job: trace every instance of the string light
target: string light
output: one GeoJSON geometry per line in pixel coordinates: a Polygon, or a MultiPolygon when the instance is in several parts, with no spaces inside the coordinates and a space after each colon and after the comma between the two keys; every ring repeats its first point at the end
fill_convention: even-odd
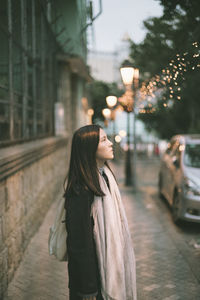
{"type": "MultiPolygon", "coordinates": [[[[141,101],[146,102],[152,101],[153,102],[152,107],[148,105],[148,106],[140,108],[139,111],[141,113],[152,113],[156,111],[155,107],[153,105],[157,103],[153,100],[155,98],[157,93],[159,93],[159,96],[163,94],[162,98],[166,102],[166,98],[164,95],[165,92],[169,91],[169,98],[172,99],[167,101],[170,102],[170,106],[173,105],[173,101],[175,101],[175,98],[180,101],[181,97],[180,93],[182,88],[179,86],[186,78],[182,75],[185,73],[192,70],[193,72],[196,68],[200,68],[200,63],[195,61],[200,57],[200,50],[196,48],[200,47],[197,42],[191,43],[195,47],[195,54],[190,51],[184,52],[183,54],[177,53],[174,59],[171,60],[166,68],[163,68],[160,75],[156,75],[149,80],[150,81],[143,82],[140,91],[140,97],[141,101]]],[[[163,104],[164,107],[168,107],[168,104],[165,102],[163,104]]]]}

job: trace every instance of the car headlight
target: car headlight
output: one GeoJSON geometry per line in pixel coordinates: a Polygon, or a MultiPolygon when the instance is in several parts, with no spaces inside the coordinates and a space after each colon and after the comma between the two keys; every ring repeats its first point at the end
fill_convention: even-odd
{"type": "Polygon", "coordinates": [[[200,196],[200,187],[195,184],[192,180],[188,178],[184,178],[184,190],[186,194],[191,196],[196,195],[200,196]]]}

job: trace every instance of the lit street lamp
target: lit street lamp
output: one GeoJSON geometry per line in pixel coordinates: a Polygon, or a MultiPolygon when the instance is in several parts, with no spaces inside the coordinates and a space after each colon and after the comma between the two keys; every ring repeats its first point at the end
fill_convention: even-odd
{"type": "Polygon", "coordinates": [[[91,107],[90,109],[88,109],[87,113],[89,117],[89,124],[92,124],[92,116],[94,115],[94,111],[91,107]]]}
{"type": "Polygon", "coordinates": [[[107,96],[106,98],[106,102],[108,106],[108,107],[113,108],[117,103],[117,97],[115,96],[107,96]]]}
{"type": "Polygon", "coordinates": [[[102,113],[105,119],[105,125],[107,128],[108,120],[110,118],[111,114],[111,110],[108,108],[104,108],[103,110],[102,108],[102,113]]]}
{"type": "Polygon", "coordinates": [[[102,113],[105,118],[109,118],[111,115],[111,110],[108,108],[104,108],[102,111],[102,113]]]}
{"type": "Polygon", "coordinates": [[[120,69],[122,80],[124,84],[126,89],[125,93],[119,100],[124,109],[127,113],[127,149],[126,153],[125,170],[125,184],[128,186],[132,184],[133,184],[134,188],[136,184],[136,144],[135,123],[134,102],[134,95],[132,85],[134,81],[134,83],[135,89],[138,85],[139,75],[139,69],[137,69],[133,68],[129,61],[125,61],[120,69]],[[130,145],[130,112],[133,112],[134,116],[134,144],[133,171],[133,175],[132,172],[131,160],[130,145]]]}
{"type": "Polygon", "coordinates": [[[116,135],[115,137],[115,141],[118,143],[120,143],[122,138],[121,137],[120,135],[116,135]]]}
{"type": "Polygon", "coordinates": [[[121,137],[126,137],[127,134],[125,130],[121,130],[120,129],[119,134],[121,137]]]}
{"type": "Polygon", "coordinates": [[[113,133],[112,131],[113,139],[113,145],[114,147],[115,139],[115,112],[114,108],[117,103],[117,97],[115,96],[107,96],[106,99],[107,106],[111,109],[111,115],[110,117],[113,122],[113,133]]]}

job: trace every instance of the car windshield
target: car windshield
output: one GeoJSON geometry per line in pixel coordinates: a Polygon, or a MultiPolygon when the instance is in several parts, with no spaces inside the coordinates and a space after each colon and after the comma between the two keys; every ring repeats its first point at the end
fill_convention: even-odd
{"type": "Polygon", "coordinates": [[[186,144],[186,146],[184,154],[184,164],[187,166],[196,168],[200,168],[200,144],[186,144]]]}

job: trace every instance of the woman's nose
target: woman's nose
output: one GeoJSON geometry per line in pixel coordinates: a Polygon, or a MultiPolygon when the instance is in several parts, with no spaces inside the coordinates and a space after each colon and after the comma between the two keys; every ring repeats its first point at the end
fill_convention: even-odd
{"type": "Polygon", "coordinates": [[[110,141],[110,146],[113,146],[113,144],[110,140],[109,143],[110,141]]]}

